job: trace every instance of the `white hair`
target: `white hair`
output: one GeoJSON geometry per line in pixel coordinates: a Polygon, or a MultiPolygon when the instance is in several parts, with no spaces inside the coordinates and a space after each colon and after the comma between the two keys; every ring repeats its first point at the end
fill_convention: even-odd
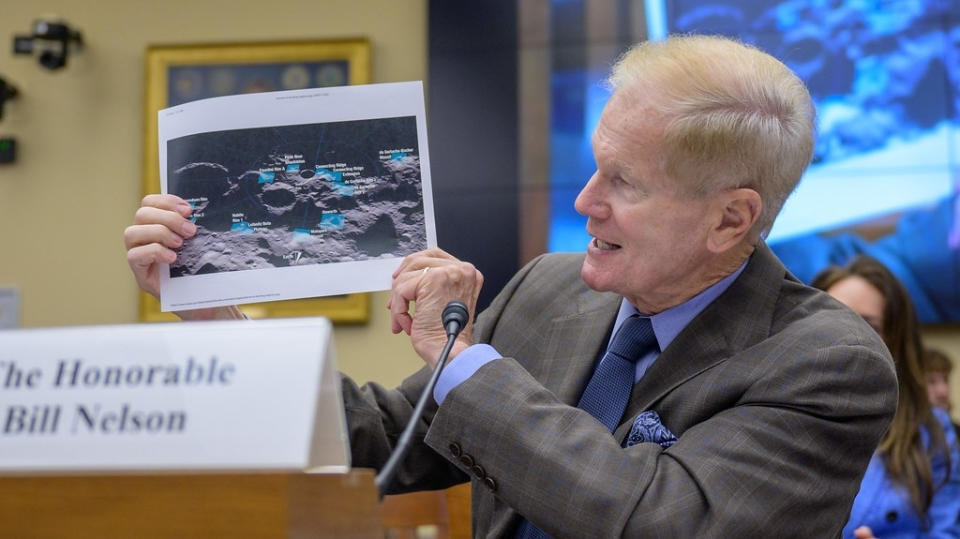
{"type": "Polygon", "coordinates": [[[801,80],[780,61],[758,49],[728,38],[709,36],[673,36],[664,41],[639,44],[621,56],[615,65],[609,81],[616,92],[641,84],[656,88],[655,106],[663,113],[664,122],[661,164],[665,173],[677,183],[678,192],[687,196],[703,196],[726,188],[753,188],[762,198],[763,209],[754,229],[766,234],[786,199],[796,186],[811,159],[813,149],[815,110],[809,93],[801,80]]]}

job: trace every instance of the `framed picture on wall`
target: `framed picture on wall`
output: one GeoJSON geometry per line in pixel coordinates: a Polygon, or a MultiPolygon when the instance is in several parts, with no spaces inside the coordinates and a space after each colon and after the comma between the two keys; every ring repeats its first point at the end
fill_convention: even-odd
{"type": "MultiPolygon", "coordinates": [[[[162,109],[195,100],[237,94],[370,83],[370,45],[366,39],[287,42],[149,46],[146,52],[146,86],[144,111],[143,164],[142,190],[144,194],[160,193],[157,129],[157,112],[162,109]]],[[[325,316],[338,323],[364,323],[369,317],[369,294],[350,294],[340,296],[271,302],[245,305],[240,308],[252,318],[307,316],[325,316]]],[[[141,291],[139,310],[141,321],[167,321],[177,319],[173,314],[161,312],[159,300],[141,291]]]]}

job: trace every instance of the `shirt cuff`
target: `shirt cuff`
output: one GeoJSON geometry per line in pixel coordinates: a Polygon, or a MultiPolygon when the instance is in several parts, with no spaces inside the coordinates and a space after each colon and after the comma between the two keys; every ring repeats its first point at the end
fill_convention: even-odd
{"type": "Polygon", "coordinates": [[[487,344],[475,344],[464,350],[445,366],[434,388],[434,398],[437,404],[441,404],[449,392],[473,375],[480,368],[490,362],[502,357],[493,347],[487,344]]]}

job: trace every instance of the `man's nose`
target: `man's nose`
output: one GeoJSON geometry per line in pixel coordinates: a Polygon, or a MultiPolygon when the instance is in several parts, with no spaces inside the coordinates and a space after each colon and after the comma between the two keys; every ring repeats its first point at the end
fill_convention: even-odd
{"type": "Polygon", "coordinates": [[[600,206],[602,203],[598,193],[597,180],[597,174],[594,173],[580,192],[576,198],[574,206],[577,212],[583,215],[597,217],[602,217],[599,214],[600,206]]]}

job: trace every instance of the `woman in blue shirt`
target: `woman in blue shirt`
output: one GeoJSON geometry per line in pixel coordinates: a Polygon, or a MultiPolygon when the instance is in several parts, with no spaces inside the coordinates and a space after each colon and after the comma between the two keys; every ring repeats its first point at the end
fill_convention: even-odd
{"type": "Polygon", "coordinates": [[[829,268],[814,279],[813,286],[824,290],[862,316],[884,339],[894,359],[899,383],[898,409],[887,432],[870,462],[843,533],[843,537],[869,538],[960,537],[960,451],[955,433],[945,412],[932,408],[927,397],[920,361],[922,350],[916,314],[905,289],[884,266],[872,258],[860,256],[843,268],[829,268]]]}

